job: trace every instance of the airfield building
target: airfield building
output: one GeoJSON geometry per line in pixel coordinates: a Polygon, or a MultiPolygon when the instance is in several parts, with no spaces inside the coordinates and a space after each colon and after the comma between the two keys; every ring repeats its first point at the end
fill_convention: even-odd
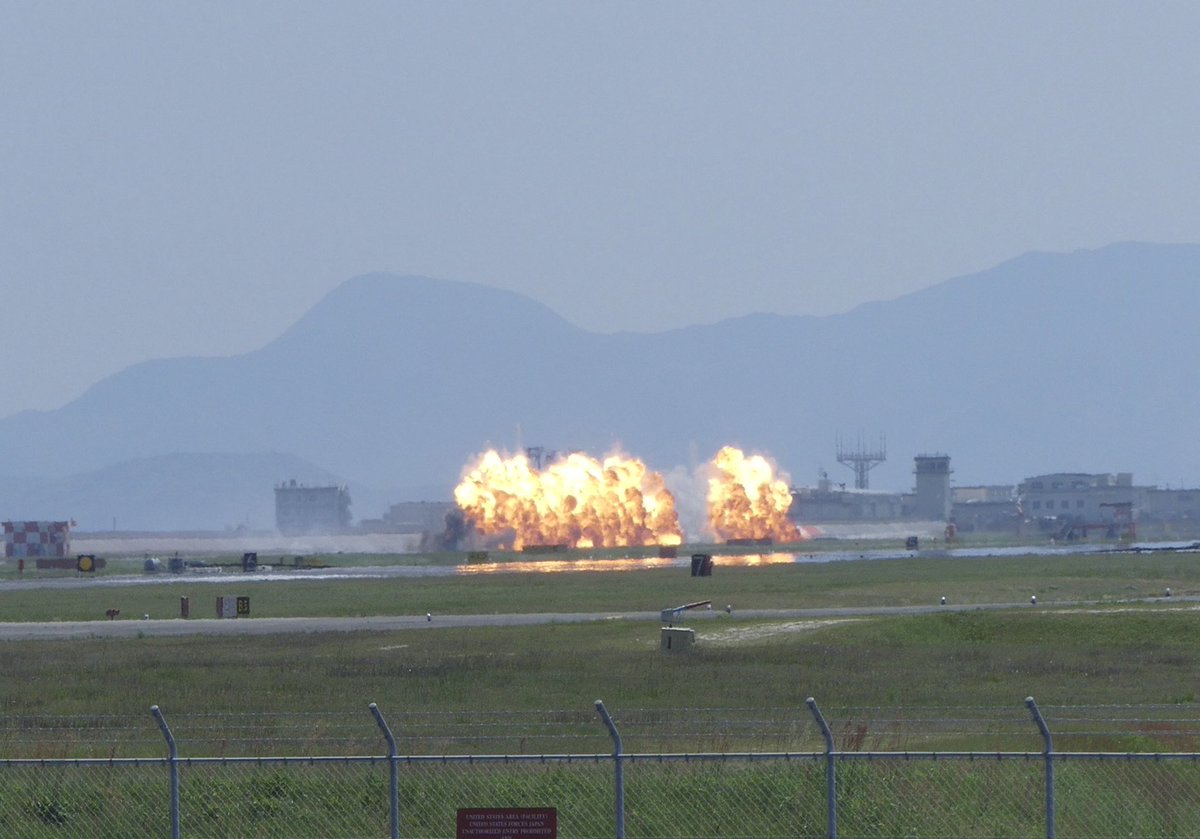
{"type": "Polygon", "coordinates": [[[914,457],[915,490],[912,514],[915,519],[946,522],[950,520],[952,500],[950,486],[950,457],[942,454],[925,454],[914,457]]]}
{"type": "Polygon", "coordinates": [[[446,529],[446,516],[458,507],[454,502],[446,502],[421,501],[419,502],[407,502],[391,505],[383,520],[387,532],[406,534],[440,533],[446,529]]]}
{"type": "Polygon", "coordinates": [[[1099,531],[1105,535],[1133,535],[1135,528],[1144,535],[1192,537],[1200,533],[1200,489],[1168,489],[1135,485],[1132,473],[1053,473],[1026,478],[1018,489],[1023,516],[1043,530],[1068,538],[1086,538],[1090,533],[1099,531]]]}
{"type": "Polygon", "coordinates": [[[1145,507],[1147,488],[1134,486],[1132,473],[1102,474],[1074,473],[1053,473],[1026,478],[1021,484],[1018,491],[1024,514],[1030,518],[1070,518],[1082,521],[1099,521],[1106,516],[1110,518],[1114,505],[1129,505],[1135,515],[1145,507]]]}
{"type": "Polygon", "coordinates": [[[951,487],[951,519],[959,533],[969,533],[984,532],[1017,534],[1021,532],[1022,520],[1017,495],[1017,488],[1012,485],[982,485],[982,486],[951,487]]]}
{"type": "Polygon", "coordinates": [[[801,524],[872,522],[878,523],[911,520],[947,522],[951,520],[952,504],[950,484],[950,457],[939,455],[918,455],[914,460],[915,490],[910,493],[894,493],[848,488],[843,484],[833,484],[825,473],[821,473],[817,487],[791,487],[792,501],[788,517],[801,524]]]}
{"type": "Polygon", "coordinates": [[[1139,520],[1162,531],[1164,535],[1184,535],[1191,536],[1200,534],[1200,489],[1175,489],[1147,488],[1144,497],[1144,503],[1139,520]]]}
{"type": "Polygon", "coordinates": [[[1150,538],[1194,538],[1200,535],[1200,489],[1174,489],[1135,485],[1132,473],[1050,473],[1028,477],[1018,485],[951,487],[950,457],[940,453],[914,457],[915,490],[903,494],[847,488],[846,484],[834,484],[822,470],[817,487],[793,487],[789,517],[799,524],[887,523],[909,521],[941,521],[953,525],[956,532],[1035,533],[1066,540],[1142,536],[1150,538]]]}
{"type": "Polygon", "coordinates": [[[823,474],[816,487],[791,487],[792,501],[788,516],[800,523],[871,522],[893,521],[903,518],[904,494],[857,489],[847,489],[844,484],[835,485],[823,474]]]}
{"type": "Polygon", "coordinates": [[[1132,535],[1137,522],[1146,506],[1148,488],[1134,486],[1132,473],[1052,473],[1026,478],[1018,488],[1021,510],[1026,519],[1035,523],[1042,530],[1065,539],[1085,539],[1094,533],[1107,536],[1132,535]]]}
{"type": "Polygon", "coordinates": [[[347,531],[351,521],[350,506],[351,500],[346,486],[307,486],[292,480],[275,487],[276,528],[285,536],[341,534],[347,531]]]}

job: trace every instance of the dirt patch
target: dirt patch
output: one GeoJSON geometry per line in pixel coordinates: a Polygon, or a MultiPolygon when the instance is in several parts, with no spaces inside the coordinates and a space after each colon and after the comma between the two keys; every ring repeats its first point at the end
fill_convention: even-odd
{"type": "MultiPolygon", "coordinates": [[[[1149,613],[1150,610],[1145,607],[1121,607],[1115,606],[1106,608],[1094,608],[1050,609],[1044,610],[1048,613],[1064,615],[1081,614],[1097,614],[1101,615],[1119,613],[1142,612],[1149,613]]],[[[1168,606],[1164,611],[1200,611],[1200,606],[1179,604],[1168,606]]]]}
{"type": "Polygon", "coordinates": [[[838,624],[860,622],[862,618],[838,618],[832,619],[789,621],[780,623],[759,624],[743,626],[732,626],[716,632],[697,633],[697,641],[712,646],[733,646],[741,644],[757,642],[774,636],[808,632],[838,624]]]}

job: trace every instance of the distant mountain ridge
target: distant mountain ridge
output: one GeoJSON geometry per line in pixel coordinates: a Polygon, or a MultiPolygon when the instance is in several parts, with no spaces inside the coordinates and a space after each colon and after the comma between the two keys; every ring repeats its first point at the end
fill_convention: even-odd
{"type": "Polygon", "coordinates": [[[87,530],[222,530],[273,526],[273,488],[285,474],[314,485],[337,480],[333,474],[293,456],[275,453],[233,455],[217,453],[198,454],[184,453],[136,459],[63,478],[0,480],[0,506],[6,519],[73,519],[87,530]],[[248,493],[241,488],[249,484],[259,485],[256,492],[248,493]]]}
{"type": "MultiPolygon", "coordinates": [[[[853,477],[833,460],[835,439],[886,434],[890,460],[871,473],[873,487],[908,488],[913,454],[936,451],[951,454],[956,483],[1010,483],[1046,470],[1134,471],[1139,482],[1200,483],[1200,450],[1193,407],[1200,343],[1194,321],[1200,306],[1200,246],[1125,244],[1067,254],[1034,253],[906,296],[828,317],[755,315],[652,334],[586,332],[522,295],[468,283],[376,274],[353,278],[334,290],[284,333],[255,352],[233,357],[161,359],[135,365],[96,384],[78,399],[56,411],[22,413],[0,420],[0,475],[0,517],[22,517],[21,487],[72,484],[72,476],[185,452],[227,458],[283,453],[354,487],[423,487],[447,497],[466,460],[488,445],[584,449],[599,454],[618,445],[661,470],[694,466],[728,443],[771,454],[796,482],[812,482],[819,466],[844,480],[853,477]]],[[[137,481],[112,472],[90,501],[62,494],[63,515],[102,528],[116,515],[103,511],[137,495],[137,481]],[[67,507],[89,510],[85,521],[67,507]]],[[[218,527],[231,523],[199,460],[176,461],[178,483],[196,488],[186,505],[218,527]]],[[[263,474],[233,470],[223,480],[244,497],[263,474]]],[[[253,490],[270,502],[272,484],[297,475],[281,474],[253,490]]],[[[360,518],[383,514],[356,501],[353,513],[360,518]]],[[[156,515],[163,522],[184,520],[164,510],[156,515]]]]}

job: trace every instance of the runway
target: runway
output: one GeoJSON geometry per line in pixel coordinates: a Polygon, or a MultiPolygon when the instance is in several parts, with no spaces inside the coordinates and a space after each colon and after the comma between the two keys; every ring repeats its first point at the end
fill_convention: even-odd
{"type": "MultiPolygon", "coordinates": [[[[0,641],[107,639],[204,636],[253,636],[362,631],[379,632],[479,626],[523,626],[610,621],[661,623],[660,611],[636,612],[539,613],[467,615],[261,618],[128,619],[56,622],[0,622],[0,641]]],[[[642,569],[686,566],[689,559],[619,558],[603,559],[552,560],[432,566],[404,565],[348,567],[292,571],[261,567],[256,573],[119,574],[96,577],[81,575],[0,581],[0,592],[16,590],[151,585],[175,583],[228,585],[235,578],[240,586],[278,582],[444,576],[471,576],[497,573],[632,572],[642,569]]],[[[1146,544],[1116,549],[1106,546],[1046,546],[967,549],[916,552],[891,550],[715,556],[719,564],[746,566],[882,560],[928,555],[966,560],[1001,556],[1156,551],[1197,552],[1200,542],[1146,544]]],[[[691,611],[682,623],[697,627],[714,620],[801,620],[918,614],[940,611],[1071,608],[1090,605],[1112,607],[1112,602],[1054,601],[1033,606],[1026,602],[778,610],[691,611]]],[[[1128,602],[1164,602],[1167,598],[1151,597],[1128,602]]],[[[1189,602],[1200,598],[1176,596],[1168,602],[1189,602]]]]}

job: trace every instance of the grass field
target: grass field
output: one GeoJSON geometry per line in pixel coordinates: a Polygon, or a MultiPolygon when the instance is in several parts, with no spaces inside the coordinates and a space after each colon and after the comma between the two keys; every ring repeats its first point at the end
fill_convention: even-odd
{"type": "Polygon", "coordinates": [[[1200,621],[1183,596],[1200,592],[1200,559],[1195,553],[955,560],[923,559],[721,568],[708,578],[692,578],[678,568],[625,573],[515,574],[359,581],[254,583],[232,576],[228,587],[179,582],[98,589],[20,590],[0,593],[4,620],[102,619],[104,608],[121,608],[123,615],[177,616],[180,595],[192,596],[196,613],[216,593],[252,595],[254,616],[488,613],[653,610],[699,599],[735,606],[733,613],[695,622],[699,641],[692,653],[670,656],[659,649],[659,624],[625,621],[518,628],[424,629],[415,632],[298,634],[241,640],[208,638],[16,642],[0,645],[0,706],[8,715],[142,714],[152,702],[178,713],[265,713],[283,708],[302,712],[362,714],[366,702],[401,711],[589,709],[597,697],[618,708],[802,708],[808,695],[831,707],[1015,706],[1031,693],[1044,705],[1160,705],[1196,703],[1193,674],[1200,663],[1200,621]],[[739,609],[930,604],[944,594],[953,603],[1024,603],[1033,593],[1040,603],[1035,607],[823,622],[741,620],[739,609]],[[1176,598],[1130,602],[1159,594],[1169,585],[1176,598]],[[1093,601],[1097,608],[1054,606],[1073,601],[1093,601]]]}
{"type": "MultiPolygon", "coordinates": [[[[182,577],[150,585],[0,591],[3,620],[102,619],[106,607],[134,616],[174,617],[185,594],[201,615],[216,594],[250,594],[255,617],[592,611],[637,612],[709,598],[717,613],[693,621],[698,644],[688,653],[663,653],[657,620],[378,632],[299,633],[237,638],[154,638],[0,642],[0,758],[161,757],[165,745],[147,710],[159,704],[188,756],[380,754],[384,745],[366,706],[375,701],[391,723],[404,754],[603,754],[612,744],[592,705],[599,697],[619,720],[627,751],[820,751],[824,746],[804,700],[816,696],[842,751],[1040,751],[1041,741],[1022,700],[1032,694],[1051,721],[1059,750],[1200,751],[1200,715],[1194,676],[1200,666],[1200,616],[1191,597],[1200,594],[1200,557],[1192,553],[953,560],[930,558],[718,568],[706,579],[677,568],[620,573],[518,574],[269,583],[231,574],[217,586],[182,577]],[[953,604],[1011,603],[1013,608],[825,619],[748,620],[740,612],[755,608],[932,605],[943,595],[953,604]]],[[[839,791],[845,835],[1038,836],[1041,776],[1038,761],[975,762],[885,760],[840,764],[839,791]]],[[[823,830],[823,764],[799,760],[785,763],[630,764],[630,836],[820,836],[823,830]]],[[[384,835],[387,815],[386,766],[188,766],[184,790],[185,835],[384,835]]],[[[458,764],[403,772],[404,824],[411,835],[450,836],[456,807],[558,803],[564,836],[611,836],[610,765],[491,766],[458,764]]],[[[11,835],[163,835],[165,770],[155,766],[107,771],[59,765],[8,769],[0,786],[0,821],[11,835]]],[[[1063,835],[1192,835],[1200,812],[1192,764],[1125,770],[1080,763],[1060,766],[1063,835]]]]}

